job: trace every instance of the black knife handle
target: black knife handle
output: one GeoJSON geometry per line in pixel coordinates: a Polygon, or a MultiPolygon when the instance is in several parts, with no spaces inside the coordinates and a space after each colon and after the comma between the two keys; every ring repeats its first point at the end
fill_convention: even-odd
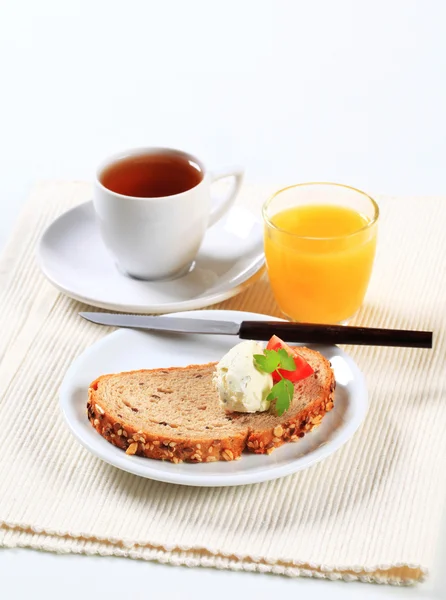
{"type": "Polygon", "coordinates": [[[267,321],[242,321],[240,328],[239,337],[242,339],[267,340],[275,334],[285,341],[294,342],[329,344],[343,344],[424,348],[432,348],[433,333],[426,331],[417,331],[357,327],[338,325],[330,325],[267,321]]]}

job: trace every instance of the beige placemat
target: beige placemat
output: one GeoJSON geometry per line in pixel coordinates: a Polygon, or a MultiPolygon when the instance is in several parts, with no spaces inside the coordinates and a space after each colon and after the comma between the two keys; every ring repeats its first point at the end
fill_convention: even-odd
{"type": "MultiPolygon", "coordinates": [[[[432,328],[435,332],[435,350],[351,348],[350,352],[366,375],[370,392],[370,409],[364,425],[349,443],[329,459],[305,471],[273,482],[234,488],[190,488],[154,482],[122,472],[98,460],[81,447],[67,430],[58,408],[58,389],[63,376],[73,359],[108,331],[78,319],[77,312],[85,307],[59,294],[41,275],[35,261],[35,246],[44,228],[62,211],[90,197],[90,187],[84,183],[45,183],[36,188],[0,261],[0,428],[2,439],[0,458],[0,544],[8,547],[23,546],[52,551],[125,556],[191,566],[211,566],[220,568],[401,584],[422,580],[432,563],[446,494],[446,339],[446,285],[445,252],[446,198],[380,198],[382,214],[377,262],[367,300],[355,322],[382,327],[432,328]]],[[[262,280],[243,294],[219,306],[277,314],[267,283],[262,280]]],[[[246,188],[241,201],[258,207],[270,188],[246,188]]]]}

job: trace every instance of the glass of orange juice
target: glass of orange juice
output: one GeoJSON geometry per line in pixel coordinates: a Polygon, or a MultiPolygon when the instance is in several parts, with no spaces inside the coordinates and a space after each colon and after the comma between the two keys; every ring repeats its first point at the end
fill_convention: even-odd
{"type": "Polygon", "coordinates": [[[365,193],[348,186],[331,183],[310,183],[291,186],[277,192],[263,205],[265,256],[270,283],[279,307],[288,318],[295,321],[317,323],[341,323],[347,321],[359,308],[363,301],[371,274],[375,254],[379,211],[377,203],[365,193]]]}

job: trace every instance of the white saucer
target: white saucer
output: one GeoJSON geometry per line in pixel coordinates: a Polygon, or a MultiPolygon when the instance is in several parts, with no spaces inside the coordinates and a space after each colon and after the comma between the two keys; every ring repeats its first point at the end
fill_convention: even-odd
{"type": "MultiPolygon", "coordinates": [[[[314,346],[331,361],[337,382],[334,409],[325,416],[319,428],[296,443],[286,444],[269,455],[257,455],[244,453],[240,461],[193,464],[176,464],[130,455],[112,445],[100,436],[88,421],[86,411],[89,384],[102,374],[138,369],[177,366],[218,361],[239,339],[234,336],[177,334],[120,329],[100,340],[85,351],[72,365],[65,376],[60,391],[60,404],[69,428],[82,445],[93,454],[108,463],[133,474],[165,482],[196,486],[224,486],[256,483],[288,475],[317,463],[335,452],[353,435],[365,417],[367,409],[367,392],[364,378],[356,364],[345,352],[335,346],[314,346]]],[[[214,311],[183,312],[176,315],[194,318],[206,318],[235,321],[250,320],[280,320],[265,315],[232,311],[214,311]]]]}
{"type": "Polygon", "coordinates": [[[260,219],[243,207],[235,207],[220,221],[208,230],[195,262],[193,270],[184,276],[175,280],[158,282],[147,282],[135,280],[120,273],[103,243],[96,222],[92,202],[80,205],[62,215],[49,226],[41,238],[38,250],[38,261],[45,276],[60,290],[74,299],[95,306],[116,311],[140,313],[165,313],[180,310],[192,310],[219,302],[237,294],[260,276],[264,265],[263,242],[263,229],[260,219]]]}

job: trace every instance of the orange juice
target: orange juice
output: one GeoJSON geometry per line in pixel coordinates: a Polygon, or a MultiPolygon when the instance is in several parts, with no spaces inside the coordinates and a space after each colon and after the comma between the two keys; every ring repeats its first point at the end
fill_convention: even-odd
{"type": "Polygon", "coordinates": [[[350,208],[338,205],[308,204],[285,209],[269,218],[270,224],[265,225],[265,250],[269,279],[277,301],[283,312],[291,319],[303,322],[330,323],[340,322],[352,316],[362,303],[371,273],[376,247],[376,223],[372,224],[367,217],[350,208]]]}

